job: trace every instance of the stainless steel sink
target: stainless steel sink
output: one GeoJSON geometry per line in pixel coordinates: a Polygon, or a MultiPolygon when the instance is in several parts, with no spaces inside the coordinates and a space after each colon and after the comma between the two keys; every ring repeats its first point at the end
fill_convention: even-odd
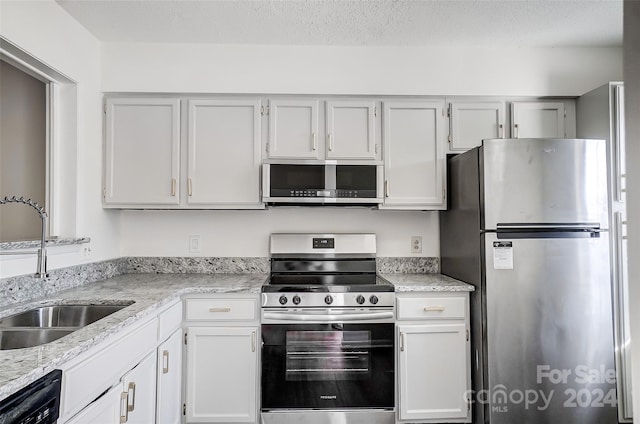
{"type": "Polygon", "coordinates": [[[45,306],[32,309],[0,319],[0,350],[14,349],[38,346],[58,339],[120,310],[132,304],[134,302],[126,302],[117,304],[101,305],[78,304],[45,306]]]}
{"type": "Polygon", "coordinates": [[[83,327],[122,309],[132,303],[127,304],[109,305],[58,305],[41,307],[29,310],[4,318],[0,319],[0,328],[12,327],[36,327],[40,328],[61,327],[83,327]]]}
{"type": "Polygon", "coordinates": [[[37,328],[20,328],[10,329],[2,328],[0,331],[0,350],[4,350],[17,349],[37,346],[51,342],[69,334],[77,330],[77,328],[54,329],[52,328],[45,329],[37,328]]]}

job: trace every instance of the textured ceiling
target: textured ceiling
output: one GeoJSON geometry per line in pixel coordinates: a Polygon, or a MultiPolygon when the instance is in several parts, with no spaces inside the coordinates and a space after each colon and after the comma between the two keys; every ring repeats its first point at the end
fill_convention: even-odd
{"type": "Polygon", "coordinates": [[[529,46],[552,47],[577,46],[622,46],[622,0],[364,0],[358,1],[334,0],[55,0],[99,39],[106,42],[164,42],[187,43],[380,46],[529,46]]]}

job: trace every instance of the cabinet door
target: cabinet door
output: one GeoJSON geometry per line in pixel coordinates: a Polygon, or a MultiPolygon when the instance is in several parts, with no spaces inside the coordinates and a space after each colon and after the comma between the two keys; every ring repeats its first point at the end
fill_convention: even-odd
{"type": "MultiPolygon", "coordinates": [[[[122,387],[119,384],[108,391],[77,414],[65,423],[68,424],[85,424],[89,423],[112,424],[118,424],[121,422],[121,399],[122,387]]],[[[124,402],[122,402],[123,410],[124,408],[124,402]]],[[[124,410],[122,419],[124,420],[124,410]]]]}
{"type": "Polygon", "coordinates": [[[565,138],[565,108],[563,102],[513,102],[511,105],[511,122],[512,126],[511,133],[513,138],[565,138]]]}
{"type": "Polygon", "coordinates": [[[449,150],[453,152],[460,152],[465,151],[480,145],[483,139],[498,138],[505,138],[504,113],[505,106],[503,102],[453,102],[449,104],[450,116],[449,150]]]}
{"type": "Polygon", "coordinates": [[[445,160],[444,147],[446,138],[443,111],[445,102],[385,102],[383,107],[384,131],[385,195],[384,209],[445,209],[445,160]]]}
{"type": "Polygon", "coordinates": [[[326,157],[330,159],[377,159],[377,149],[375,133],[375,102],[371,101],[326,101],[326,157]]]}
{"type": "Polygon", "coordinates": [[[181,410],[182,347],[182,330],[178,329],[164,342],[158,347],[157,368],[157,409],[156,424],[180,424],[182,415],[181,410]]]}
{"type": "Polygon", "coordinates": [[[187,331],[188,335],[187,348],[187,371],[186,388],[187,422],[220,422],[229,423],[234,422],[254,423],[257,418],[257,331],[257,327],[189,327],[187,331]]]}
{"type": "Polygon", "coordinates": [[[122,379],[123,397],[126,397],[127,413],[125,414],[127,418],[126,421],[120,421],[130,424],[151,424],[155,423],[156,411],[156,354],[154,352],[141,361],[138,365],[125,375],[122,379]]]}
{"type": "Polygon", "coordinates": [[[399,403],[399,420],[429,420],[466,419],[469,413],[468,388],[469,363],[466,328],[464,323],[451,324],[398,325],[399,403]]]}
{"type": "Polygon", "coordinates": [[[241,208],[262,207],[260,196],[261,103],[259,99],[245,100],[189,100],[188,105],[189,126],[188,139],[188,160],[187,201],[189,205],[205,205],[209,208],[217,206],[241,208]]]}
{"type": "Polygon", "coordinates": [[[319,101],[315,100],[269,100],[269,136],[267,149],[269,158],[287,158],[316,159],[320,158],[318,126],[319,101]]]}
{"type": "Polygon", "coordinates": [[[180,103],[179,99],[132,99],[110,98],[106,102],[104,201],[105,205],[177,205],[179,201],[179,185],[180,103]]]}

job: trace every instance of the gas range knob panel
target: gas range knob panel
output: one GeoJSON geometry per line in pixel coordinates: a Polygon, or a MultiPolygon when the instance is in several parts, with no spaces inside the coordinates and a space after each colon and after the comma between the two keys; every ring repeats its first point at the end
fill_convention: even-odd
{"type": "Polygon", "coordinates": [[[324,299],[325,303],[328,305],[332,304],[333,302],[333,297],[331,295],[327,295],[324,299]]]}
{"type": "Polygon", "coordinates": [[[361,305],[365,303],[366,300],[364,296],[362,295],[358,295],[356,298],[356,302],[361,305]]]}
{"type": "Polygon", "coordinates": [[[371,304],[377,304],[379,300],[377,296],[376,295],[372,295],[369,300],[371,304]]]}
{"type": "Polygon", "coordinates": [[[283,295],[282,294],[279,298],[279,302],[281,305],[285,305],[288,301],[287,297],[283,295]]]}
{"type": "Polygon", "coordinates": [[[292,297],[292,302],[296,305],[300,304],[301,300],[301,299],[298,295],[294,295],[293,299],[292,297]]]}

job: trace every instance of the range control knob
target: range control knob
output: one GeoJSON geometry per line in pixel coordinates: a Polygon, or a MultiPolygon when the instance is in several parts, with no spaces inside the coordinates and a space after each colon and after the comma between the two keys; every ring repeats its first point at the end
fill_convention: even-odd
{"type": "Polygon", "coordinates": [[[293,303],[296,305],[300,304],[301,300],[301,299],[298,295],[294,295],[294,297],[292,299],[293,303]]]}
{"type": "Polygon", "coordinates": [[[324,300],[326,304],[330,305],[331,304],[333,303],[333,299],[331,295],[327,295],[324,300]]]}
{"type": "Polygon", "coordinates": [[[362,295],[358,295],[356,298],[356,302],[361,305],[364,304],[365,300],[366,300],[364,296],[362,295]]]}
{"type": "Polygon", "coordinates": [[[282,295],[279,298],[279,302],[281,305],[285,305],[286,304],[288,300],[286,296],[282,295]]]}
{"type": "Polygon", "coordinates": [[[379,300],[377,296],[373,295],[372,295],[369,300],[371,304],[375,304],[374,305],[378,303],[378,299],[379,300]]]}

